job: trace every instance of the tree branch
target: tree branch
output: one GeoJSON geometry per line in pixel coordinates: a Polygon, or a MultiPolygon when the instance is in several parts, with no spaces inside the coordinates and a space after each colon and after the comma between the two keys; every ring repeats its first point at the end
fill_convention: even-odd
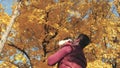
{"type": "Polygon", "coordinates": [[[20,7],[21,2],[19,2],[18,1],[17,6],[15,9],[11,19],[9,25],[8,25],[6,30],[2,36],[1,40],[0,41],[0,53],[1,53],[5,43],[10,32],[14,23],[15,23],[15,20],[16,18],[19,14],[18,8],[20,7]]]}

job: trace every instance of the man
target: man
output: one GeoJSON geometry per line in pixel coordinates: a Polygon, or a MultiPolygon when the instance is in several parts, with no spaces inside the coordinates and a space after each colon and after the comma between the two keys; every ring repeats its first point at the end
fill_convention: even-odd
{"type": "Polygon", "coordinates": [[[87,64],[86,59],[83,52],[83,48],[85,48],[90,42],[90,40],[88,36],[84,34],[80,34],[77,39],[76,39],[73,41],[69,41],[64,43],[60,49],[54,54],[49,57],[48,58],[48,65],[52,66],[53,65],[57,63],[58,63],[58,68],[86,68],[87,64]]]}

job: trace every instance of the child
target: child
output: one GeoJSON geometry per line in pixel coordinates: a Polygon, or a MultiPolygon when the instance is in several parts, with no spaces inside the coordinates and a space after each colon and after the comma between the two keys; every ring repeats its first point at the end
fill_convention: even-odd
{"type": "Polygon", "coordinates": [[[67,40],[62,40],[62,41],[61,45],[59,41],[59,43],[61,47],[57,52],[49,57],[48,58],[48,65],[50,65],[51,66],[56,64],[57,62],[58,64],[58,68],[86,68],[87,64],[86,59],[83,52],[83,48],[89,44],[90,42],[90,40],[88,36],[84,34],[80,34],[77,39],[76,38],[73,42],[71,39],[67,40]]]}

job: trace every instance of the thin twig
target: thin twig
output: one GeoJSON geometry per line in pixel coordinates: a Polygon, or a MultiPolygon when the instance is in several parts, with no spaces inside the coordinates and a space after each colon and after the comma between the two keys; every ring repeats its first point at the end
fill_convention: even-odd
{"type": "MultiPolygon", "coordinates": [[[[21,52],[26,56],[26,60],[27,58],[29,63],[29,68],[33,68],[29,55],[23,50],[16,46],[14,45],[16,44],[10,43],[12,44],[8,44],[8,45],[13,47],[20,51],[21,52]]],[[[26,64],[27,64],[27,63],[26,62],[26,64]]]]}

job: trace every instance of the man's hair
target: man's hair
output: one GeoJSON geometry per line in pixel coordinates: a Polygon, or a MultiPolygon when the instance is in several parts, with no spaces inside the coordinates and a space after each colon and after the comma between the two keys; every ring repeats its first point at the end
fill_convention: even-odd
{"type": "Polygon", "coordinates": [[[78,37],[78,39],[80,39],[79,45],[83,48],[87,46],[90,42],[90,38],[86,35],[84,34],[80,34],[78,37]]]}

